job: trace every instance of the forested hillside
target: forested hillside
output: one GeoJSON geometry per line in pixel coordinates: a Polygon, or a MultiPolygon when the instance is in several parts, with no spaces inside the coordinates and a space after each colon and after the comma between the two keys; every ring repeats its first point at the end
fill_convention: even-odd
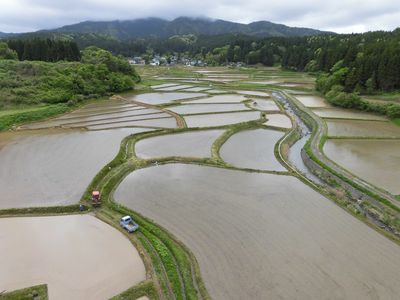
{"type": "Polygon", "coordinates": [[[135,82],[139,81],[140,78],[132,67],[128,63],[125,59],[117,57],[106,51],[95,47],[90,47],[82,51],[82,56],[81,61],[73,62],[60,61],[56,63],[35,61],[20,61],[16,60],[16,52],[7,48],[4,43],[0,43],[0,107],[9,107],[22,104],[25,105],[45,103],[49,104],[60,103],[66,103],[73,104],[86,98],[100,97],[111,93],[125,91],[133,88],[135,82]]]}

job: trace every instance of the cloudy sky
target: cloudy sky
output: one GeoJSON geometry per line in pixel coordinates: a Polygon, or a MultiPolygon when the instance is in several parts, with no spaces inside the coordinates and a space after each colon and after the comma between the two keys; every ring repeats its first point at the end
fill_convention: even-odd
{"type": "Polygon", "coordinates": [[[372,30],[390,30],[400,27],[400,4],[398,0],[279,0],[184,0],[92,0],[0,0],[0,31],[7,32],[23,32],[41,29],[49,29],[86,20],[120,20],[140,18],[152,16],[170,19],[181,16],[216,18],[244,23],[261,20],[267,20],[292,26],[307,27],[344,33],[349,32],[362,32],[372,30]]]}

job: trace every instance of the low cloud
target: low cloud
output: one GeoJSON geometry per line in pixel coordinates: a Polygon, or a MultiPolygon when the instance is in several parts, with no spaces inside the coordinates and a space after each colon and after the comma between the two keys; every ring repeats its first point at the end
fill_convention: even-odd
{"type": "Polygon", "coordinates": [[[309,0],[298,1],[294,0],[273,1],[257,0],[225,0],[181,1],[171,0],[162,2],[158,0],[135,1],[123,0],[73,0],[63,1],[41,0],[0,0],[0,31],[9,32],[22,32],[54,28],[87,20],[121,20],[151,17],[158,17],[170,20],[180,16],[201,17],[207,17],[245,23],[262,20],[266,20],[293,26],[304,27],[341,32],[360,32],[372,30],[392,30],[399,26],[400,14],[400,6],[397,0],[341,0],[331,1],[309,0]]]}

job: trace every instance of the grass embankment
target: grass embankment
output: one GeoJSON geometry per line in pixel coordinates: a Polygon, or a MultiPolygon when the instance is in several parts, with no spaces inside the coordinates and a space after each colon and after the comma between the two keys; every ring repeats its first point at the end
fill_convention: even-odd
{"type": "MultiPolygon", "coordinates": [[[[100,211],[108,211],[113,214],[116,214],[113,222],[117,225],[120,217],[127,214],[132,215],[140,226],[140,230],[138,236],[151,259],[156,272],[156,276],[154,286],[161,285],[162,293],[167,299],[177,298],[175,299],[208,299],[209,297],[201,280],[201,278],[195,258],[190,251],[166,230],[156,225],[146,218],[124,207],[113,202],[112,197],[112,192],[118,184],[126,175],[135,170],[150,165],[152,161],[142,161],[128,156],[126,151],[128,143],[130,139],[137,139],[137,135],[133,135],[123,140],[120,151],[114,160],[99,172],[90,186],[83,200],[87,198],[91,189],[98,189],[102,191],[103,205],[100,211]],[[168,289],[171,288],[174,296],[169,295],[168,289]],[[167,278],[167,282],[165,282],[164,278],[167,278]]],[[[133,153],[133,150],[127,153],[133,153]]]]}
{"type": "Polygon", "coordinates": [[[48,298],[48,292],[47,285],[43,284],[45,285],[39,285],[14,291],[10,292],[6,292],[4,293],[0,292],[0,299],[3,300],[36,300],[34,299],[47,300],[48,298]]]}
{"type": "Polygon", "coordinates": [[[44,119],[61,114],[65,113],[71,110],[72,108],[65,104],[59,104],[47,106],[43,108],[33,108],[29,110],[24,109],[19,112],[17,110],[13,110],[13,113],[6,114],[4,115],[0,115],[0,131],[7,130],[15,126],[25,123],[44,119]]]}

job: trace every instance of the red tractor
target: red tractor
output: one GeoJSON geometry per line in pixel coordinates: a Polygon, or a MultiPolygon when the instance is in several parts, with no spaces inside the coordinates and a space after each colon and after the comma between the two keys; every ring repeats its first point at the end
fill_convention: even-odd
{"type": "Polygon", "coordinates": [[[93,191],[92,194],[92,206],[95,207],[99,207],[101,204],[101,195],[99,191],[93,191]]]}

